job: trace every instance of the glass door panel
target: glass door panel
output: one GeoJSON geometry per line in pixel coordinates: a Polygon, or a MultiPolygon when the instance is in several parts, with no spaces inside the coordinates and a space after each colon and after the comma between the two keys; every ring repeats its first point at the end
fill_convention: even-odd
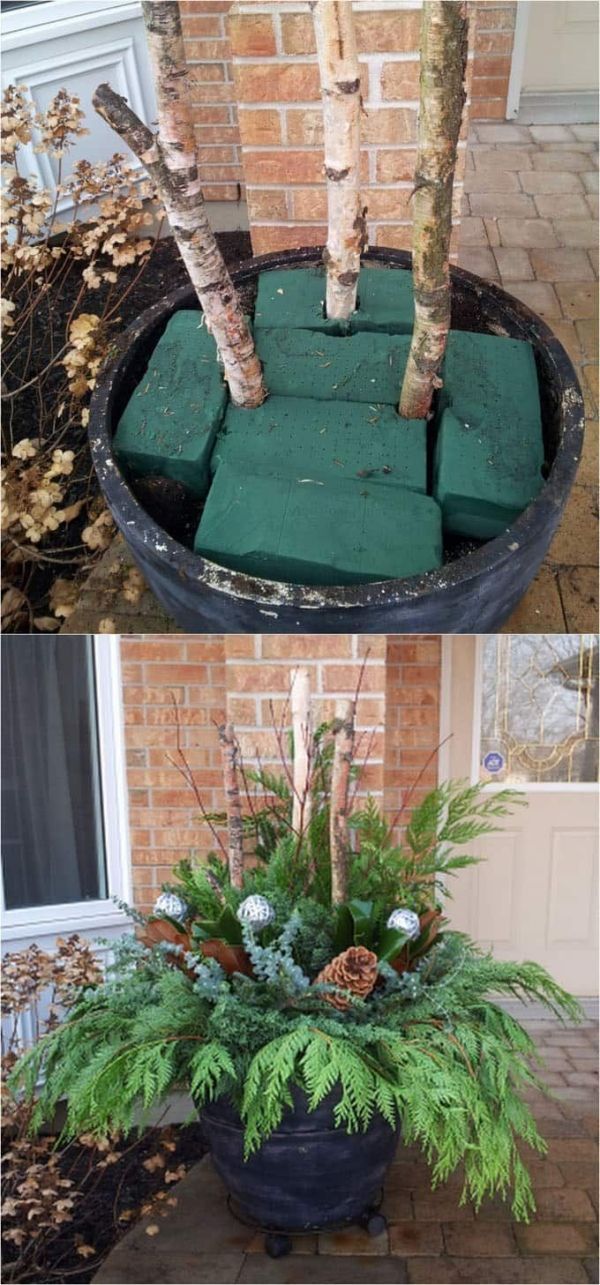
{"type": "Polygon", "coordinates": [[[598,780],[599,641],[595,635],[579,635],[491,635],[482,640],[482,652],[479,779],[517,785],[548,783],[567,784],[589,784],[598,780]]]}

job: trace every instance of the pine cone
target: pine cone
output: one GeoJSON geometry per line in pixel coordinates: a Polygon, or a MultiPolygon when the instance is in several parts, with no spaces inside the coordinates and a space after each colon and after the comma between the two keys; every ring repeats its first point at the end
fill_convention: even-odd
{"type": "MultiPolygon", "coordinates": [[[[325,984],[334,985],[363,998],[370,994],[374,987],[377,979],[378,960],[375,954],[362,946],[349,948],[337,956],[324,967],[315,979],[315,984],[325,984]]],[[[323,995],[324,999],[340,1010],[349,1008],[350,1000],[347,996],[331,992],[323,995]]]]}

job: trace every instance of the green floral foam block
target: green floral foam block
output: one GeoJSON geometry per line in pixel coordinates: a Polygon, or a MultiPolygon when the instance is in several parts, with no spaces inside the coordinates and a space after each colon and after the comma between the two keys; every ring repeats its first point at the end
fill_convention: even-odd
{"type": "Polygon", "coordinates": [[[310,477],[292,478],[270,473],[253,473],[224,461],[217,470],[194,542],[194,551],[223,566],[271,580],[310,585],[345,585],[415,575],[440,566],[442,557],[441,513],[436,503],[425,495],[367,480],[360,489],[351,481],[326,482],[310,477]]]}
{"type": "Polygon", "coordinates": [[[308,329],[338,335],[363,331],[381,331],[391,334],[411,334],[413,322],[413,301],[412,274],[406,270],[368,267],[361,267],[357,294],[358,308],[346,322],[326,320],[325,313],[326,281],[324,267],[263,271],[259,276],[258,292],[255,307],[254,324],[255,330],[276,328],[295,329],[308,329]]]}
{"type": "Polygon", "coordinates": [[[410,344],[410,337],[366,332],[341,337],[307,330],[261,329],[256,332],[256,348],[263,365],[266,385],[271,395],[298,398],[309,396],[314,399],[397,406],[410,344]]]}
{"type": "Polygon", "coordinates": [[[257,409],[247,410],[229,405],[212,454],[211,467],[214,472],[223,460],[240,469],[258,473],[271,472],[292,478],[309,476],[327,482],[350,481],[360,490],[366,479],[390,486],[425,492],[427,488],[426,422],[401,420],[393,407],[366,403],[317,401],[312,399],[272,396],[257,409]]]}
{"type": "Polygon", "coordinates": [[[452,331],[449,337],[439,401],[439,428],[435,452],[433,494],[442,509],[445,530],[482,539],[492,538],[505,530],[537,495],[543,483],[544,450],[538,383],[533,349],[528,343],[501,337],[452,331]]]}
{"type": "Polygon", "coordinates": [[[161,475],[180,482],[202,498],[210,485],[209,459],[227,402],[227,393],[214,339],[207,331],[200,310],[180,310],[169,321],[149,360],[147,370],[132,395],[121,417],[114,437],[113,446],[120,465],[134,476],[161,475]]]}

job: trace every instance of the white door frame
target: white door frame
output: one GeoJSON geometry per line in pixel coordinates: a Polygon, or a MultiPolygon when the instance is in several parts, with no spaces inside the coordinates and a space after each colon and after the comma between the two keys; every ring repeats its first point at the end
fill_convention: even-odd
{"type": "Polygon", "coordinates": [[[131,865],[120,650],[119,636],[95,636],[93,642],[100,775],[102,784],[102,813],[107,889],[107,898],[79,902],[6,910],[2,891],[3,940],[11,949],[21,948],[32,938],[38,941],[67,933],[94,934],[108,930],[111,937],[128,927],[129,920],[110,898],[116,897],[125,902],[131,902],[131,865]]]}
{"type": "Polygon", "coordinates": [[[517,7],[510,73],[506,105],[506,119],[513,119],[517,118],[519,111],[525,61],[528,30],[530,16],[531,0],[517,0],[517,7]]]}

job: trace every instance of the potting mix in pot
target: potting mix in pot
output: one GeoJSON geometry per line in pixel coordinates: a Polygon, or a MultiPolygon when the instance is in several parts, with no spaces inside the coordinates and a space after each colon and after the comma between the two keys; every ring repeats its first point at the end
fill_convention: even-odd
{"type": "MultiPolygon", "coordinates": [[[[215,849],[204,865],[181,860],[149,917],[132,912],[138,928],[118,943],[104,977],[77,993],[61,1024],[24,1056],[13,1075],[14,1090],[40,1095],[32,1120],[37,1128],[66,1100],[65,1135],[129,1133],[174,1090],[189,1090],[200,1115],[216,1167],[243,1218],[270,1229],[298,1230],[347,1222],[373,1208],[398,1145],[418,1143],[431,1167],[433,1186],[459,1169],[464,1179],[463,1199],[478,1208],[488,1196],[510,1198],[515,1218],[527,1220],[534,1207],[526,1160],[528,1150],[546,1151],[527,1102],[538,1081],[534,1042],[501,1002],[503,998],[540,1001],[561,1018],[578,1019],[578,1006],[538,964],[496,960],[450,926],[445,916],[450,879],[477,858],[466,850],[523,800],[519,794],[447,782],[410,809],[414,788],[389,824],[373,799],[361,795],[354,731],[355,701],[339,702],[334,720],[312,730],[307,673],[297,671],[292,686],[293,758],[287,762],[287,710],[275,731],[282,764],[259,772],[243,766],[232,726],[220,727],[227,814],[202,814],[214,833],[215,849]]],[[[183,750],[178,751],[182,775],[192,780],[183,750]]]]}
{"type": "Polygon", "coordinates": [[[411,273],[398,269],[361,268],[357,308],[348,321],[328,321],[325,315],[325,271],[311,268],[261,272],[252,326],[269,396],[254,410],[230,403],[214,343],[200,311],[182,310],[171,318],[121,418],[113,442],[118,460],[132,479],[154,474],[181,482],[205,504],[193,544],[197,553],[223,566],[274,580],[313,585],[346,584],[419,574],[441,566],[448,539],[488,540],[508,528],[541,489],[544,452],[537,376],[533,348],[526,342],[492,335],[450,331],[433,419],[407,420],[398,416],[397,405],[411,342],[414,309],[411,273]]]}

